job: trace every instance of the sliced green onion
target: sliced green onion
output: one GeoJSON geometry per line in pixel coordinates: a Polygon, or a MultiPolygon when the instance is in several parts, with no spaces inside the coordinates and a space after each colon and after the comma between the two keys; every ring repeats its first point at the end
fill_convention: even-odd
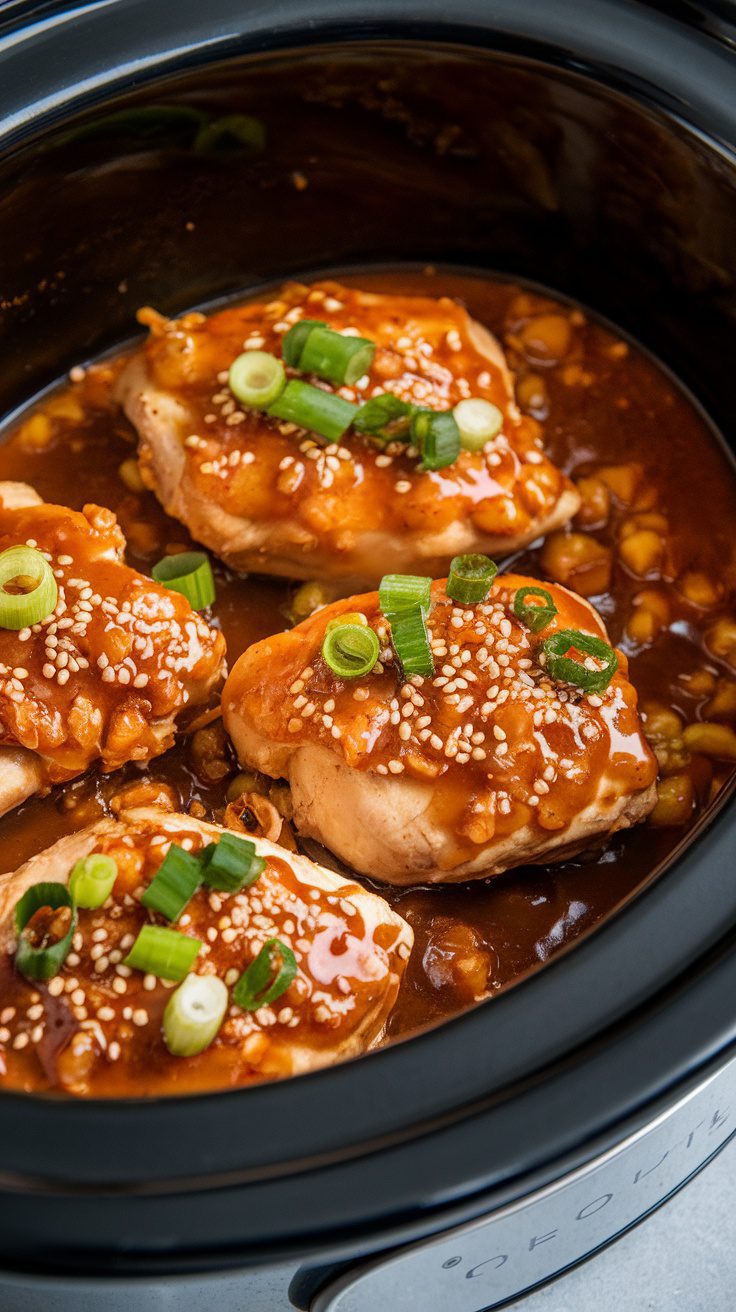
{"type": "Polygon", "coordinates": [[[303,319],[294,324],[285,335],[282,341],[282,353],[285,364],[292,368],[298,368],[301,355],[308,336],[314,328],[326,328],[325,322],[309,319],[303,319]]]}
{"type": "Polygon", "coordinates": [[[162,1026],[165,1045],[173,1056],[188,1057],[200,1053],[210,1045],[220,1029],[228,1004],[228,991],[224,983],[217,976],[190,974],[171,995],[164,1011],[162,1026]]]}
{"type": "Polygon", "coordinates": [[[152,925],[143,925],[133,946],[124,961],[125,965],[165,979],[179,981],[190,971],[202,945],[201,941],[176,930],[152,925]]]}
{"type": "Polygon", "coordinates": [[[454,407],[453,414],[459,430],[461,447],[470,451],[478,451],[498,434],[503,424],[503,414],[497,406],[483,398],[468,398],[461,401],[454,407]]]}
{"type": "Polygon", "coordinates": [[[413,675],[431,677],[434,673],[434,663],[426,623],[425,614],[418,605],[412,609],[392,616],[390,620],[392,643],[402,669],[404,677],[408,679],[413,675]]]}
{"type": "Polygon", "coordinates": [[[422,468],[426,470],[438,470],[450,465],[456,460],[460,450],[460,432],[452,412],[437,412],[429,410],[422,410],[415,413],[411,426],[411,435],[414,442],[419,448],[422,454],[422,468]]]}
{"type": "Polygon", "coordinates": [[[225,153],[239,151],[257,153],[263,149],[265,144],[265,131],[262,122],[254,117],[242,114],[233,114],[220,117],[202,127],[195,138],[194,150],[201,153],[225,153]]]}
{"type": "Polygon", "coordinates": [[[40,622],[54,611],[58,598],[58,586],[51,567],[41,552],[28,546],[15,546],[0,552],[0,628],[8,630],[19,630],[40,622]],[[6,586],[12,582],[16,591],[9,592],[6,586]]]}
{"type": "Polygon", "coordinates": [[[203,873],[199,859],[179,846],[172,844],[169,848],[160,867],[140,899],[142,904],[151,910],[158,912],[171,922],[176,921],[203,881],[203,873]]]}
{"type": "Polygon", "coordinates": [[[69,891],[76,906],[89,909],[95,909],[101,907],[110,895],[118,874],[117,864],[111,856],[100,854],[91,854],[77,861],[72,870],[69,883],[69,891]]]}
{"type": "Polygon", "coordinates": [[[336,385],[352,385],[369,370],[376,350],[375,343],[360,337],[343,334],[324,326],[317,326],[310,331],[303,346],[297,367],[301,372],[315,375],[336,385]]]}
{"type": "Polygon", "coordinates": [[[165,556],[154,567],[152,571],[153,579],[170,589],[183,595],[194,609],[199,610],[207,608],[214,602],[216,593],[213,575],[208,556],[202,552],[188,552],[165,556]]]}
{"type": "Polygon", "coordinates": [[[335,629],[347,624],[367,626],[368,621],[365,615],[359,612],[347,612],[329,620],[326,626],[325,632],[328,633],[335,629]]]}
{"type": "Polygon", "coordinates": [[[466,554],[452,559],[446,589],[448,597],[462,604],[475,604],[485,601],[499,567],[487,556],[480,554],[466,554]]]}
{"type": "Polygon", "coordinates": [[[390,393],[384,393],[370,399],[360,406],[353,422],[354,431],[387,441],[398,440],[408,441],[412,417],[416,408],[411,404],[390,393]]]}
{"type": "Polygon", "coordinates": [[[273,355],[261,350],[250,350],[242,353],[234,360],[229,369],[228,380],[230,389],[238,400],[247,407],[257,409],[267,409],[278,397],[286,385],[286,376],[283,362],[273,355]]]}
{"type": "Polygon", "coordinates": [[[232,999],[243,1010],[254,1011],[273,1002],[287,990],[297,973],[297,964],[292,950],[278,938],[271,938],[265,944],[252,963],[241,976],[233,988],[232,999]],[[280,963],[275,975],[274,956],[280,957],[280,963]]]}
{"type": "Polygon", "coordinates": [[[56,882],[41,882],[30,887],[16,904],[14,914],[15,926],[18,937],[15,960],[16,967],[26,978],[43,982],[53,977],[62,965],[70,950],[77,923],[77,912],[70,890],[63,884],[56,882]],[[41,908],[68,908],[70,912],[69,926],[63,937],[48,941],[48,929],[44,930],[40,943],[34,944],[25,932],[29,923],[41,908]]]}
{"type": "Polygon", "coordinates": [[[431,595],[431,578],[424,576],[400,575],[384,575],[379,585],[379,603],[382,613],[388,617],[417,606],[426,612],[429,608],[431,595]]]}
{"type": "Polygon", "coordinates": [[[266,861],[256,854],[255,843],[231,833],[224,833],[218,842],[210,844],[201,852],[201,865],[205,883],[211,887],[231,893],[236,892],[255,883],[266,867],[266,861]]]}
{"type": "Polygon", "coordinates": [[[598,692],[607,688],[618,667],[618,661],[615,651],[602,639],[574,630],[562,630],[553,634],[541,644],[546,657],[547,669],[554,679],[570,683],[588,692],[598,692]],[[603,662],[603,669],[589,669],[578,660],[567,655],[571,648],[603,662]]]}
{"type": "Polygon", "coordinates": [[[322,645],[322,656],[329,667],[339,678],[346,679],[360,677],[370,672],[375,665],[379,655],[379,641],[372,628],[360,624],[344,623],[327,631],[322,645]]]}
{"type": "Polygon", "coordinates": [[[556,606],[550,593],[543,588],[535,586],[527,586],[517,590],[514,598],[513,607],[514,613],[532,632],[539,632],[546,627],[558,612],[556,606]],[[530,596],[542,598],[542,604],[530,603],[525,600],[530,596]]]}
{"type": "Polygon", "coordinates": [[[304,429],[314,432],[331,441],[338,441],[351,425],[357,407],[334,393],[325,391],[301,380],[291,379],[276,401],[269,408],[267,413],[273,417],[293,423],[304,429]]]}

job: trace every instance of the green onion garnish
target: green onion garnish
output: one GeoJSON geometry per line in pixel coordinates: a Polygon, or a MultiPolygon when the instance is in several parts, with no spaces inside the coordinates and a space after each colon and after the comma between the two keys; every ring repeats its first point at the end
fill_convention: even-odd
{"type": "Polygon", "coordinates": [[[598,692],[607,688],[618,667],[616,652],[601,639],[576,630],[562,630],[553,634],[541,644],[547,659],[547,669],[554,679],[570,683],[588,692],[598,692]],[[603,669],[589,669],[581,662],[567,655],[571,647],[604,663],[603,669]]]}
{"type": "Polygon", "coordinates": [[[326,324],[322,321],[303,319],[294,324],[285,335],[282,342],[282,353],[285,364],[292,368],[298,368],[303,348],[309,335],[314,328],[325,328],[326,324]]]}
{"type": "Polygon", "coordinates": [[[231,114],[216,119],[202,126],[195,139],[194,150],[201,153],[231,153],[236,151],[254,153],[261,151],[265,144],[265,132],[263,124],[259,119],[243,114],[231,114]]]}
{"type": "Polygon", "coordinates": [[[389,618],[393,615],[417,606],[426,612],[429,608],[431,595],[431,578],[424,576],[398,575],[384,575],[379,585],[379,604],[383,614],[389,618]]]}
{"type": "Polygon", "coordinates": [[[326,626],[325,632],[328,633],[335,629],[347,624],[367,626],[368,621],[365,615],[360,612],[346,612],[329,620],[326,626]]]}
{"type": "Polygon", "coordinates": [[[202,882],[203,877],[200,859],[173,843],[169,848],[160,867],[140,899],[142,904],[151,910],[158,912],[171,922],[176,921],[202,882]]]}
{"type": "Polygon", "coordinates": [[[515,595],[513,605],[514,614],[533,632],[539,632],[547,626],[558,611],[551,595],[547,590],[536,586],[528,586],[518,589],[515,595]],[[542,598],[542,604],[526,602],[529,596],[542,598]]]}
{"type": "Polygon", "coordinates": [[[112,857],[101,854],[91,854],[77,861],[72,870],[69,883],[69,891],[76,906],[89,909],[96,909],[104,904],[111,892],[118,874],[117,864],[112,857]]]}
{"type": "Polygon", "coordinates": [[[461,447],[470,451],[480,451],[486,443],[496,437],[503,425],[503,415],[500,409],[492,403],[482,398],[468,398],[461,401],[454,407],[453,414],[459,430],[461,447]]]}
{"type": "Polygon", "coordinates": [[[385,441],[400,440],[408,441],[411,422],[416,407],[390,393],[385,393],[370,399],[359,407],[352,424],[356,432],[379,438],[385,441]]]}
{"type": "Polygon", "coordinates": [[[252,963],[241,976],[233,988],[232,999],[243,1010],[254,1011],[273,1002],[287,990],[297,973],[297,964],[292,950],[278,938],[271,938],[265,944],[252,963]],[[276,954],[280,959],[280,964],[274,977],[275,966],[273,958],[276,954]]]}
{"type": "Polygon", "coordinates": [[[466,554],[452,559],[446,589],[448,597],[462,604],[475,604],[485,601],[499,567],[487,556],[480,554],[466,554]]]}
{"type": "Polygon", "coordinates": [[[179,981],[190,971],[202,945],[201,941],[176,930],[152,925],[143,925],[133,946],[124,961],[125,965],[165,979],[179,981]]]}
{"type": "Polygon", "coordinates": [[[152,578],[166,587],[183,595],[189,602],[193,609],[200,610],[209,607],[215,599],[216,594],[214,580],[208,556],[204,553],[195,551],[166,556],[155,565],[152,571],[152,578]]]}
{"type": "Polygon", "coordinates": [[[235,359],[230,367],[228,379],[230,389],[238,400],[247,407],[257,409],[267,409],[277,398],[285,387],[286,377],[283,362],[273,355],[259,350],[250,350],[242,353],[235,359]]]}
{"type": "Polygon", "coordinates": [[[338,386],[345,385],[351,386],[369,370],[375,353],[375,344],[367,339],[340,333],[324,326],[317,326],[310,331],[303,346],[297,367],[301,372],[315,375],[338,386]]]}
{"type": "Polygon", "coordinates": [[[371,628],[364,625],[352,623],[344,623],[326,632],[322,648],[322,656],[329,667],[339,678],[348,679],[359,677],[370,672],[375,665],[379,655],[379,642],[375,633],[371,628]]]}
{"type": "Polygon", "coordinates": [[[65,885],[57,882],[41,882],[30,887],[16,904],[14,914],[16,932],[18,936],[15,960],[16,967],[26,978],[38,981],[48,980],[56,974],[69,953],[77,924],[77,912],[71,893],[65,885]],[[56,929],[54,916],[43,932],[38,943],[34,943],[25,931],[32,918],[43,907],[51,910],[68,908],[70,913],[68,928],[61,938],[50,939],[48,931],[56,929]]]}
{"type": "Polygon", "coordinates": [[[244,839],[233,833],[224,833],[216,843],[209,844],[200,855],[201,869],[205,883],[211,887],[230,893],[237,892],[255,883],[266,867],[265,859],[257,855],[255,845],[252,840],[244,839]]]}
{"type": "Polygon", "coordinates": [[[52,569],[41,552],[28,546],[15,546],[0,552],[0,628],[8,630],[19,630],[40,622],[54,611],[58,598],[58,587],[52,569]],[[7,591],[7,585],[12,583],[14,591],[7,591]]]}
{"type": "Polygon", "coordinates": [[[190,974],[170,996],[164,1012],[162,1025],[164,1041],[170,1053],[175,1056],[188,1057],[200,1053],[210,1045],[220,1029],[228,1004],[228,991],[224,983],[217,976],[190,974]]]}
{"type": "Polygon", "coordinates": [[[434,663],[426,623],[425,614],[418,605],[410,610],[393,615],[390,619],[392,643],[401,666],[404,677],[408,679],[413,675],[420,675],[430,678],[434,673],[434,663]]]}
{"type": "Polygon", "coordinates": [[[437,412],[429,410],[420,410],[414,414],[411,425],[411,435],[414,442],[419,448],[422,454],[421,468],[428,470],[438,470],[450,465],[456,460],[460,450],[460,432],[452,412],[437,412]]]}
{"type": "Polygon", "coordinates": [[[304,429],[314,432],[332,442],[340,439],[352,423],[357,407],[334,393],[325,391],[301,380],[291,379],[276,401],[269,408],[267,413],[273,417],[293,423],[304,429]]]}

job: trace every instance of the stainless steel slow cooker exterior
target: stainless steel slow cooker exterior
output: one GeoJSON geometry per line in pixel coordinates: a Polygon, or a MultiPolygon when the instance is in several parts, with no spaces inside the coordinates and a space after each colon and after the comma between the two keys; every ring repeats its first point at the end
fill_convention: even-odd
{"type": "MultiPolygon", "coordinates": [[[[147,299],[171,311],[303,269],[375,261],[442,261],[532,277],[594,305],[655,350],[689,386],[727,435],[736,397],[732,358],[736,309],[736,119],[732,6],[688,6],[682,18],[617,0],[456,0],[451,8],[437,0],[283,0],[275,5],[229,0],[105,0],[89,4],[9,3],[0,13],[0,414],[72,364],[110,347],[129,333],[132,310],[147,299]],[[203,160],[180,141],[140,140],[133,151],[103,127],[106,114],[164,102],[253,114],[278,124],[264,156],[203,160]],[[307,159],[310,182],[297,200],[288,179],[307,159]]],[[[481,1312],[550,1277],[613,1238],[666,1198],[729,1140],[736,1079],[736,895],[732,789],[621,914],[535,976],[450,1024],[363,1059],[279,1085],[176,1100],[73,1103],[50,1097],[0,1096],[0,1308],[103,1309],[223,1308],[260,1310],[481,1312]]]]}

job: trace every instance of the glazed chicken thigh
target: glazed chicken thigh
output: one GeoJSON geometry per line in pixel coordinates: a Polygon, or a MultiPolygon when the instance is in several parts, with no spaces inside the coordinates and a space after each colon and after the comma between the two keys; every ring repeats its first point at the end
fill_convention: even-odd
{"type": "MultiPolygon", "coordinates": [[[[498,342],[454,300],[363,292],[329,282],[311,286],[291,285],[270,302],[249,303],[211,315],[191,314],[170,322],[148,310],[140,316],[151,328],[149,341],[122,373],[116,392],[140,437],[139,460],[143,478],[169,513],[184,522],[193,536],[238,570],[339,581],[342,591],[374,585],[387,568],[443,573],[452,555],[469,551],[510,552],[571,518],[580,503],[574,486],[545,456],[536,422],[521,415],[514,401],[511,376],[498,342]],[[405,441],[376,441],[349,428],[339,440],[325,441],[307,428],[240,405],[228,386],[228,369],[241,352],[263,350],[281,358],[285,333],[304,320],[315,320],[347,337],[360,334],[376,346],[370,368],[351,386],[332,387],[343,400],[358,405],[386,393],[424,410],[449,412],[459,403],[474,397],[497,408],[499,430],[476,450],[464,449],[443,468],[422,468],[419,451],[405,441]]],[[[313,377],[324,393],[329,385],[313,377]]]]}
{"type": "Polygon", "coordinates": [[[426,621],[435,674],[404,678],[377,593],[354,596],[324,608],[292,630],[257,643],[239,658],[222,693],[224,722],[243,764],[290,781],[296,823],[301,833],[316,839],[361,873],[395,884],[438,883],[492,875],[518,865],[562,859],[590,842],[640,821],[656,802],[656,763],[644,737],[625,657],[609,648],[603,622],[590,604],[562,587],[546,583],[541,591],[550,603],[546,626],[537,631],[526,621],[543,618],[529,611],[542,587],[535,579],[500,574],[483,602],[471,605],[451,600],[442,581],[433,584],[426,621]],[[360,677],[338,677],[322,654],[328,626],[355,619],[376,632],[376,665],[360,677]]]}
{"type": "Polygon", "coordinates": [[[45,560],[56,585],[49,612],[25,627],[0,626],[0,815],[53,785],[79,776],[95,763],[108,772],[132,760],[144,762],[166,750],[173,741],[177,715],[206,701],[224,666],[223,636],[191,609],[185,598],[144,577],[124,564],[125,540],[112,511],[88,504],[82,513],[46,503],[26,484],[0,482],[0,552],[19,546],[32,548],[41,567],[45,560]]]}
{"type": "MultiPolygon", "coordinates": [[[[140,807],[63,838],[33,858],[0,885],[0,990],[6,1014],[0,1032],[0,1084],[19,1088],[59,1087],[72,1094],[105,1096],[187,1092],[297,1074],[367,1050],[378,1040],[395,998],[413,941],[412,930],[380,897],[298,855],[259,837],[244,845],[240,836],[182,814],[140,807]],[[114,884],[101,906],[79,907],[71,951],[47,979],[24,978],[13,915],[20,898],[34,886],[68,882],[78,862],[93,855],[113,862],[114,884]],[[130,953],[145,928],[173,935],[194,951],[187,980],[216,977],[223,1000],[221,1023],[210,1043],[195,1053],[176,1052],[165,1013],[178,975],[130,953]],[[239,889],[224,890],[222,882],[200,883],[173,922],[141,900],[151,889],[172,847],[190,864],[224,843],[254,847],[260,870],[239,889]],[[240,993],[236,981],[275,946],[278,950],[259,982],[240,993]],[[283,966],[291,962],[290,979],[277,984],[278,952],[283,966]]],[[[34,917],[29,927],[39,939],[41,930],[34,917]]],[[[36,917],[44,915],[42,893],[36,917]]]]}

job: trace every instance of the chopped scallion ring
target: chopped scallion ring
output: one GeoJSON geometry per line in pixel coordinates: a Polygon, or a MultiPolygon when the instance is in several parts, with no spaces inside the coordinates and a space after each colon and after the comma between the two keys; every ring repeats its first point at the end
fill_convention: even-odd
{"type": "Polygon", "coordinates": [[[95,909],[103,905],[112,891],[118,873],[117,864],[112,857],[102,854],[90,854],[76,862],[70,875],[69,890],[75,905],[82,908],[95,909]]]}
{"type": "Polygon", "coordinates": [[[486,443],[497,436],[503,424],[503,414],[497,406],[485,399],[471,397],[461,401],[454,407],[453,414],[459,430],[461,447],[470,451],[480,451],[486,443]]]}
{"type": "Polygon", "coordinates": [[[390,617],[392,644],[401,666],[404,678],[408,679],[415,674],[430,678],[434,673],[434,663],[427,628],[425,614],[418,605],[410,610],[401,612],[390,617]]]}
{"type": "Polygon", "coordinates": [[[171,844],[159,869],[141,897],[141,903],[149,909],[158,912],[171,922],[176,921],[202,882],[203,878],[201,864],[199,859],[179,846],[171,844]]]}
{"type": "Polygon", "coordinates": [[[548,671],[554,679],[572,684],[589,693],[599,692],[607,688],[618,667],[618,660],[615,652],[603,639],[575,630],[561,630],[553,634],[542,643],[548,671]],[[572,649],[604,663],[602,669],[589,669],[584,663],[566,654],[572,649]]]}
{"type": "Polygon", "coordinates": [[[411,435],[414,442],[419,448],[422,454],[421,468],[425,470],[438,470],[454,463],[460,453],[460,432],[452,412],[437,412],[429,410],[419,410],[413,417],[411,427],[411,435]]]}
{"type": "Polygon", "coordinates": [[[265,944],[252,963],[241,976],[233,988],[232,999],[244,1011],[254,1011],[273,1002],[287,990],[297,973],[297,964],[292,950],[278,938],[270,938],[265,944]],[[280,964],[274,977],[274,957],[280,958],[280,964]]]}
{"type": "Polygon", "coordinates": [[[326,631],[322,648],[322,656],[329,667],[339,678],[348,679],[360,677],[370,672],[375,665],[379,655],[379,642],[374,630],[364,624],[344,623],[326,631]]]}
{"type": "Polygon", "coordinates": [[[379,585],[379,604],[382,612],[389,618],[394,614],[418,606],[425,612],[429,610],[431,594],[431,578],[424,576],[402,575],[384,575],[379,585]]]}
{"type": "Polygon", "coordinates": [[[298,368],[303,348],[310,333],[315,328],[325,328],[326,324],[322,321],[303,319],[292,326],[285,335],[282,341],[282,353],[285,364],[292,368],[298,368]]]}
{"type": "Polygon", "coordinates": [[[172,1055],[182,1057],[193,1056],[205,1050],[214,1040],[222,1024],[228,1004],[228,991],[224,983],[217,976],[190,974],[171,995],[164,1011],[162,1027],[165,1044],[172,1055]]]}
{"type": "Polygon", "coordinates": [[[209,844],[200,855],[201,866],[204,880],[208,886],[230,893],[237,892],[255,883],[266,868],[266,860],[257,854],[254,842],[232,833],[224,833],[216,843],[209,844]]]}
{"type": "Polygon", "coordinates": [[[550,593],[545,589],[535,586],[529,586],[518,589],[515,595],[513,605],[514,614],[533,632],[539,632],[546,627],[558,612],[556,606],[550,593]],[[529,596],[542,598],[542,604],[526,602],[529,596]]]}
{"type": "Polygon", "coordinates": [[[452,559],[446,588],[447,596],[461,604],[478,604],[486,599],[499,567],[487,556],[480,554],[467,554],[452,559]]]}
{"type": "Polygon", "coordinates": [[[328,633],[335,629],[347,624],[367,626],[368,621],[365,615],[359,612],[347,612],[329,620],[326,626],[325,632],[328,633]]]}
{"type": "Polygon", "coordinates": [[[14,914],[17,942],[15,961],[16,968],[28,979],[45,982],[57,973],[70,951],[77,924],[77,912],[70,890],[60,882],[41,882],[30,887],[16,904],[14,914]],[[36,918],[43,909],[53,914],[36,918]]]}
{"type": "Polygon", "coordinates": [[[164,979],[178,981],[188,974],[202,946],[201,941],[176,930],[152,925],[143,925],[123,964],[164,979]]]}
{"type": "Polygon", "coordinates": [[[353,426],[356,432],[379,438],[384,441],[408,441],[412,417],[415,412],[415,407],[390,393],[384,393],[370,399],[360,406],[354,419],[353,426]]]}
{"type": "Polygon", "coordinates": [[[18,545],[0,552],[0,628],[8,630],[19,630],[40,622],[53,612],[58,600],[58,586],[51,567],[41,552],[31,547],[18,545]]]}
{"type": "Polygon", "coordinates": [[[163,557],[152,569],[152,578],[166,587],[183,595],[189,602],[193,609],[200,610],[207,608],[214,602],[216,594],[215,585],[209,558],[204,552],[186,552],[163,557]]]}
{"type": "Polygon", "coordinates": [[[302,348],[297,367],[301,372],[317,376],[338,386],[345,385],[351,386],[369,370],[375,353],[375,343],[360,337],[342,334],[325,326],[316,326],[309,332],[302,348]]]}
{"type": "Polygon", "coordinates": [[[353,420],[357,407],[336,394],[316,387],[299,379],[290,379],[279,398],[267,409],[270,416],[295,424],[301,428],[314,432],[331,442],[338,441],[350,426],[353,420]]]}
{"type": "Polygon", "coordinates": [[[278,397],[286,385],[286,377],[283,362],[273,355],[260,350],[250,350],[242,353],[234,360],[229,369],[228,381],[230,389],[240,403],[251,409],[267,409],[278,397]]]}

